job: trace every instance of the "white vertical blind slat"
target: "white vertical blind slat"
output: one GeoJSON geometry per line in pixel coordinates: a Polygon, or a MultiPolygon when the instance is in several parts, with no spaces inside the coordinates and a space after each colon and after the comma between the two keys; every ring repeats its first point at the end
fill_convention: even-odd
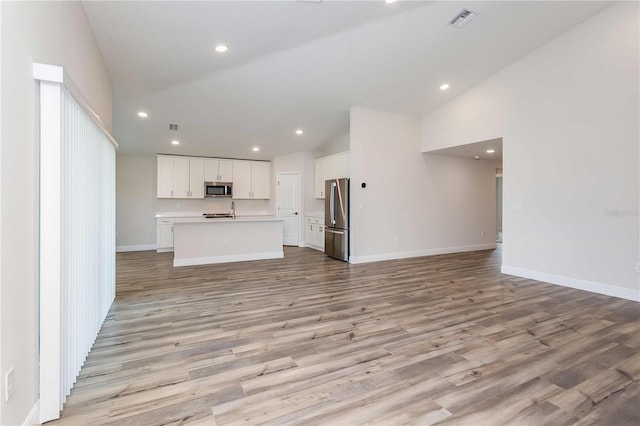
{"type": "Polygon", "coordinates": [[[63,231],[61,248],[63,261],[62,292],[63,299],[62,330],[62,362],[61,405],[65,401],[95,340],[115,295],[115,151],[111,142],[82,109],[69,93],[64,93],[63,166],[63,231]]]}

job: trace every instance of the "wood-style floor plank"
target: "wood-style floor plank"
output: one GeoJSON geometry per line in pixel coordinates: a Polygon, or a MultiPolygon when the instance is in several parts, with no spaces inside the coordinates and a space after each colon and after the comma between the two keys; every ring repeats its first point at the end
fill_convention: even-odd
{"type": "Polygon", "coordinates": [[[637,303],[500,274],[500,250],[465,253],[356,265],[339,262],[311,249],[285,248],[285,259],[202,266],[172,268],[172,253],[139,252],[117,254],[117,297],[60,418],[51,425],[207,425],[258,424],[274,425],[529,424],[640,424],[640,307],[637,303]]]}

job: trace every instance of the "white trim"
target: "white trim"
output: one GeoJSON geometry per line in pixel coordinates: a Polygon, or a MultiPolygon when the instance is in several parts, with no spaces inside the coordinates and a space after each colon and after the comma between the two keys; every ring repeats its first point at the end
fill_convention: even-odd
{"type": "Polygon", "coordinates": [[[496,249],[496,243],[489,243],[487,244],[482,244],[441,248],[427,249],[412,251],[389,253],[385,253],[373,255],[361,256],[349,256],[349,263],[355,264],[391,260],[446,254],[481,250],[496,249]]]}
{"type": "Polygon", "coordinates": [[[124,252],[143,251],[156,250],[158,245],[154,244],[147,244],[145,245],[129,245],[117,246],[116,248],[116,252],[124,252]]]}
{"type": "Polygon", "coordinates": [[[527,269],[508,265],[502,265],[501,272],[505,274],[531,279],[539,281],[577,289],[614,297],[640,302],[640,290],[629,289],[602,283],[579,279],[537,271],[527,269]]]}
{"type": "Polygon", "coordinates": [[[60,66],[33,62],[33,76],[35,80],[53,83],[64,83],[65,88],[82,108],[103,132],[112,143],[116,150],[120,147],[117,142],[113,137],[102,121],[100,117],[91,106],[74,83],[64,71],[64,68],[60,66]]]}
{"type": "Polygon", "coordinates": [[[44,81],[56,83],[63,83],[64,77],[63,79],[64,74],[63,67],[54,65],[39,63],[33,63],[33,79],[44,81]]]}
{"type": "Polygon", "coordinates": [[[40,366],[39,370],[40,408],[39,413],[41,422],[58,419],[61,407],[62,371],[62,286],[62,259],[61,255],[62,241],[61,229],[62,223],[62,161],[61,157],[62,147],[62,86],[58,83],[54,83],[42,80],[40,84],[40,184],[39,188],[40,196],[39,227],[40,233],[39,268],[39,282],[40,300],[48,303],[40,303],[39,313],[39,344],[40,366]]]}
{"type": "Polygon", "coordinates": [[[277,252],[266,252],[246,254],[231,255],[207,257],[196,258],[174,259],[173,267],[223,263],[245,261],[284,258],[284,254],[282,250],[277,252]]]}
{"type": "Polygon", "coordinates": [[[40,405],[40,401],[38,399],[30,411],[26,418],[22,424],[23,426],[27,426],[40,425],[39,418],[40,405]]]}
{"type": "Polygon", "coordinates": [[[160,248],[156,250],[158,254],[159,253],[174,252],[174,248],[172,247],[168,248],[160,248]]]}

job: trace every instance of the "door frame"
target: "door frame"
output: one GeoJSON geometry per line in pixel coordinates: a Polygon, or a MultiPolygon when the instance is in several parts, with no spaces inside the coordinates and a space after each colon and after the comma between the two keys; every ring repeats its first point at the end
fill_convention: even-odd
{"type": "Polygon", "coordinates": [[[304,230],[303,225],[304,221],[302,220],[303,212],[301,207],[302,203],[302,184],[301,173],[298,171],[292,171],[290,172],[277,172],[276,177],[276,200],[275,209],[276,217],[278,217],[278,208],[280,200],[280,196],[279,183],[281,176],[296,176],[298,180],[298,216],[298,240],[297,247],[303,247],[303,234],[304,230]]]}

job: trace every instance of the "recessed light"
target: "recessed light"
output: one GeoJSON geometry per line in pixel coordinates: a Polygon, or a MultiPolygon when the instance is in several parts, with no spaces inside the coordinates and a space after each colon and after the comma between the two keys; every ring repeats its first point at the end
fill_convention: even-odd
{"type": "Polygon", "coordinates": [[[495,153],[495,150],[493,149],[489,149],[485,151],[487,152],[486,153],[490,154],[495,153]]]}
{"type": "Polygon", "coordinates": [[[480,157],[476,155],[475,157],[474,155],[474,159],[476,160],[479,160],[480,158],[480,157]]]}
{"type": "Polygon", "coordinates": [[[257,152],[261,149],[258,147],[254,147],[251,149],[255,152],[257,152]]]}
{"type": "Polygon", "coordinates": [[[215,46],[215,51],[219,53],[223,53],[227,51],[228,51],[228,46],[224,44],[219,44],[215,46]]]}
{"type": "Polygon", "coordinates": [[[298,135],[301,135],[305,132],[301,129],[298,129],[294,132],[298,135]]]}
{"type": "Polygon", "coordinates": [[[178,145],[181,143],[177,140],[173,140],[170,142],[174,145],[178,145]]]}
{"type": "Polygon", "coordinates": [[[394,3],[398,0],[385,0],[385,3],[390,4],[394,3]]]}
{"type": "Polygon", "coordinates": [[[148,113],[143,111],[141,111],[136,114],[141,118],[146,118],[148,117],[148,113]]]}
{"type": "Polygon", "coordinates": [[[445,83],[440,86],[440,90],[444,91],[448,89],[450,87],[449,84],[445,83]]]}

